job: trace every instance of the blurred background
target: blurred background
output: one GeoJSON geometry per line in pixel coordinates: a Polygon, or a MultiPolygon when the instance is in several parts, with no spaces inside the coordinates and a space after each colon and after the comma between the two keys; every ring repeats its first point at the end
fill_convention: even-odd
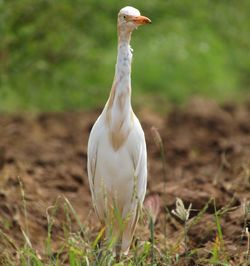
{"type": "Polygon", "coordinates": [[[103,106],[108,96],[113,79],[117,48],[116,24],[117,14],[122,6],[131,5],[139,9],[141,13],[151,18],[153,23],[134,32],[132,42],[134,57],[132,78],[133,102],[136,107],[143,104],[159,110],[167,103],[183,103],[193,95],[212,98],[221,102],[235,100],[240,101],[249,96],[250,86],[250,0],[232,0],[222,1],[202,0],[198,1],[182,0],[107,1],[99,0],[0,0],[0,31],[1,35],[0,48],[0,111],[55,111],[79,109],[89,109],[103,106]]]}

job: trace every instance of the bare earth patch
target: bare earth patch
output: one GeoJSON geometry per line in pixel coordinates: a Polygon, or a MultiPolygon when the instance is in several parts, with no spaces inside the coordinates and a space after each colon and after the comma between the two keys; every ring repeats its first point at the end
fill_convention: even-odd
{"type": "MultiPolygon", "coordinates": [[[[146,110],[141,110],[138,115],[141,121],[147,139],[149,176],[148,181],[148,195],[158,194],[160,196],[161,210],[156,222],[155,229],[156,245],[162,246],[166,244],[167,249],[172,249],[179,254],[183,253],[182,239],[183,227],[180,221],[170,214],[166,213],[166,208],[171,211],[175,206],[176,197],[181,198],[187,207],[192,202],[191,218],[195,216],[207,203],[211,198],[215,198],[216,209],[228,208],[220,217],[223,236],[223,247],[226,251],[227,260],[233,265],[239,265],[243,260],[243,254],[246,249],[247,241],[246,236],[241,237],[244,224],[244,220],[241,204],[246,200],[250,200],[250,104],[235,105],[231,104],[219,106],[213,102],[194,98],[185,108],[174,108],[165,116],[160,116],[146,110]],[[158,128],[163,141],[166,157],[166,176],[164,174],[160,150],[155,143],[151,130],[152,125],[158,128]]],[[[59,196],[64,195],[71,203],[83,224],[87,224],[93,232],[93,237],[100,228],[92,209],[86,169],[86,149],[89,132],[99,113],[95,112],[73,112],[69,113],[47,113],[34,116],[22,114],[12,115],[0,114],[0,229],[15,240],[17,245],[22,245],[24,239],[21,229],[28,228],[29,236],[33,246],[42,255],[47,234],[47,217],[48,207],[54,205],[59,196]],[[19,179],[24,186],[27,215],[25,219],[19,179]]],[[[200,220],[191,227],[188,233],[188,245],[190,249],[196,249],[197,254],[188,265],[207,265],[198,263],[199,258],[212,258],[210,252],[217,241],[218,235],[214,213],[214,203],[212,200],[200,220]]],[[[54,249],[59,246],[67,218],[63,211],[59,209],[56,215],[53,231],[54,249]]],[[[147,225],[142,221],[136,233],[136,238],[147,240],[149,236],[147,225]]],[[[0,252],[6,248],[6,242],[0,240],[0,252]]],[[[73,220],[72,229],[77,228],[77,223],[73,220]]]]}

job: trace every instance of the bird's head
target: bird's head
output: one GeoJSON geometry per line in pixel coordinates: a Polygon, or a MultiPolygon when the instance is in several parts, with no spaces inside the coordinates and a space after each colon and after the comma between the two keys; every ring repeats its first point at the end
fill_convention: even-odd
{"type": "Polygon", "coordinates": [[[151,23],[151,20],[148,18],[144,16],[141,16],[140,11],[135,8],[130,6],[125,6],[127,7],[122,8],[119,13],[118,16],[118,28],[121,30],[127,31],[131,32],[139,26],[142,25],[151,23]]]}

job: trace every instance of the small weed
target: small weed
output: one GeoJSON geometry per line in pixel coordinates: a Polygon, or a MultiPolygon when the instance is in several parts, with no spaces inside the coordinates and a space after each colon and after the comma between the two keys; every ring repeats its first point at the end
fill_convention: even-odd
{"type": "Polygon", "coordinates": [[[186,209],[182,200],[183,199],[177,198],[176,201],[176,209],[171,211],[173,212],[172,213],[181,220],[184,224],[184,240],[185,252],[189,251],[188,250],[188,220],[189,218],[192,205],[191,203],[187,209],[186,209]]]}

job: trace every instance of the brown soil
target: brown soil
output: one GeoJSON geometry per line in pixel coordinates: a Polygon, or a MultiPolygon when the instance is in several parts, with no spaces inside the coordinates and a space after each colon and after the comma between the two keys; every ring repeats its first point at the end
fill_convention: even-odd
{"type": "MultiPolygon", "coordinates": [[[[192,202],[192,218],[204,207],[211,197],[215,198],[217,211],[225,206],[229,209],[221,217],[221,222],[225,247],[228,258],[233,265],[238,265],[243,258],[243,252],[246,248],[246,237],[241,238],[244,222],[244,218],[240,204],[250,198],[250,104],[234,105],[230,104],[219,106],[213,102],[194,98],[184,109],[175,108],[165,117],[157,115],[146,110],[142,110],[138,114],[146,135],[149,158],[148,163],[149,172],[148,183],[148,195],[159,194],[161,201],[161,211],[156,222],[156,235],[159,245],[164,242],[164,227],[166,231],[166,245],[173,248],[178,239],[182,236],[183,228],[182,223],[171,214],[167,215],[167,221],[165,227],[165,206],[171,211],[175,206],[176,197],[182,198],[186,206],[192,202]],[[162,164],[161,153],[151,129],[152,125],[158,129],[163,140],[166,157],[166,175],[162,164]]],[[[47,233],[47,217],[48,207],[53,205],[58,197],[64,195],[68,198],[82,222],[91,221],[91,228],[95,233],[99,225],[94,223],[95,215],[93,215],[86,170],[86,149],[89,132],[99,112],[73,112],[69,113],[51,113],[34,116],[0,114],[0,229],[10,236],[20,245],[25,241],[21,229],[25,229],[25,221],[27,221],[31,243],[42,254],[47,233]],[[27,220],[25,217],[19,179],[23,185],[27,212],[27,220]]],[[[197,258],[201,252],[205,258],[209,258],[209,253],[215,242],[217,233],[214,216],[214,204],[211,202],[201,220],[189,229],[189,248],[197,248],[197,258]]],[[[65,218],[63,212],[57,211],[54,231],[55,245],[61,241],[59,236],[62,232],[62,223],[65,218]]],[[[135,236],[140,239],[148,236],[144,225],[144,234],[140,226],[135,236]]],[[[182,245],[178,245],[176,252],[181,252],[182,245]]],[[[0,252],[3,247],[0,242],[0,252]]],[[[74,220],[72,226],[76,227],[74,220]]]]}

